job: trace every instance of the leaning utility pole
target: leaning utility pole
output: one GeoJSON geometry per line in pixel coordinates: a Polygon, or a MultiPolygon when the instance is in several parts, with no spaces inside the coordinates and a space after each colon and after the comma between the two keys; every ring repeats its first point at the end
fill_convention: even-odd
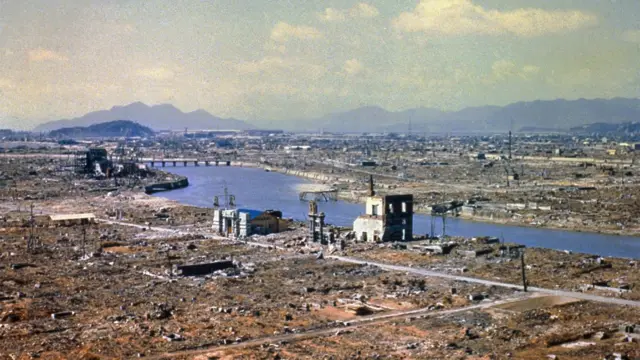
{"type": "Polygon", "coordinates": [[[521,263],[522,276],[523,286],[524,292],[528,292],[527,291],[526,270],[524,256],[524,249],[522,249],[520,253],[521,263]]]}

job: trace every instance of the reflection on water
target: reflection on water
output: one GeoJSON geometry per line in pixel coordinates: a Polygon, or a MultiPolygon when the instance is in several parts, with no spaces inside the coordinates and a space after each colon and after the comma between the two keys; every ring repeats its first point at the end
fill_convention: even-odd
{"type": "MultiPolygon", "coordinates": [[[[223,200],[225,183],[229,194],[235,195],[237,207],[260,210],[273,209],[281,210],[284,216],[300,220],[304,220],[308,211],[308,204],[299,200],[297,190],[301,184],[308,184],[307,180],[259,169],[232,167],[204,167],[186,167],[166,168],[172,172],[189,177],[190,187],[156,194],[158,196],[178,201],[184,204],[205,207],[212,206],[214,196],[218,195],[222,204],[223,200]]],[[[541,247],[612,256],[640,258],[640,238],[597,234],[491,224],[468,221],[455,218],[447,218],[447,235],[472,237],[477,236],[493,236],[502,237],[506,240],[530,246],[541,247]]],[[[326,221],[331,224],[346,226],[351,226],[355,218],[364,212],[364,205],[340,202],[319,202],[319,211],[326,212],[326,221]]],[[[425,215],[414,215],[414,234],[427,234],[430,230],[430,217],[425,215]]],[[[441,227],[439,218],[436,229],[441,227]]]]}

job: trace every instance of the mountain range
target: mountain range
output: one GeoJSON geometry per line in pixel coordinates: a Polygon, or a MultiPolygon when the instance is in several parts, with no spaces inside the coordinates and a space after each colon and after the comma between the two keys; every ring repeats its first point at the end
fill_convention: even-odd
{"type": "Polygon", "coordinates": [[[91,112],[83,116],[71,119],[58,120],[45,123],[36,127],[33,131],[40,132],[46,132],[62,128],[73,127],[83,127],[116,120],[130,120],[156,130],[182,130],[186,128],[194,130],[214,129],[227,130],[244,130],[255,127],[241,120],[233,119],[225,119],[214,116],[203,110],[198,110],[186,113],[169,104],[149,106],[140,102],[136,102],[125,106],[115,106],[108,110],[91,112]]]}
{"type": "Polygon", "coordinates": [[[412,132],[457,132],[461,133],[480,132],[489,132],[520,131],[524,128],[534,129],[544,129],[548,131],[568,131],[573,128],[598,122],[612,124],[640,121],[640,99],[613,98],[615,99],[592,99],[539,101],[514,103],[503,107],[495,106],[470,107],[457,111],[448,112],[427,108],[416,108],[392,113],[379,107],[365,107],[346,112],[331,114],[315,119],[298,121],[296,130],[311,129],[329,131],[356,132],[408,132],[410,127],[412,132]]]}
{"type": "Polygon", "coordinates": [[[49,131],[63,127],[86,126],[103,122],[121,119],[132,120],[156,130],[211,129],[232,129],[243,130],[258,127],[262,124],[278,124],[281,129],[292,131],[362,132],[416,132],[443,133],[447,132],[476,133],[515,131],[534,131],[539,128],[548,131],[564,131],[594,123],[615,124],[640,121],[640,99],[624,98],[607,99],[550,100],[546,101],[520,102],[501,107],[495,106],[470,107],[457,111],[444,111],[428,108],[417,108],[394,112],[375,106],[363,107],[348,111],[329,114],[318,118],[275,121],[256,121],[252,124],[241,120],[219,118],[203,110],[185,113],[168,104],[149,106],[138,102],[125,106],[117,106],[107,110],[92,112],[76,119],[54,121],[37,126],[34,131],[49,131]]]}
{"type": "Polygon", "coordinates": [[[50,132],[50,136],[58,138],[75,138],[73,139],[88,137],[121,137],[125,136],[130,137],[145,137],[154,135],[154,131],[150,128],[128,120],[116,120],[92,125],[85,127],[72,127],[57,129],[50,132]]]}

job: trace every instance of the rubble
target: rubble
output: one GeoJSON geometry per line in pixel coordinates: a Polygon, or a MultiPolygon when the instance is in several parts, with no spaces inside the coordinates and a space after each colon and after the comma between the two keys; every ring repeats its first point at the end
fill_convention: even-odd
{"type": "MultiPolygon", "coordinates": [[[[313,242],[304,224],[293,224],[289,231],[268,235],[255,235],[238,241],[212,234],[213,210],[181,205],[142,194],[142,189],[121,186],[109,195],[88,190],[108,187],[106,181],[89,178],[75,180],[77,188],[62,180],[51,186],[60,195],[32,191],[33,182],[15,189],[16,202],[9,191],[0,187],[0,260],[0,344],[0,357],[82,358],[87,357],[120,358],[168,356],[179,358],[219,357],[346,358],[486,358],[510,354],[511,358],[639,358],[636,336],[640,319],[636,308],[584,301],[551,301],[535,293],[379,269],[373,265],[345,263],[330,255],[335,254],[444,272],[520,284],[521,267],[517,254],[522,248],[477,236],[476,240],[448,237],[441,241],[423,238],[409,243],[376,244],[355,242],[353,233],[341,230],[332,243],[313,242]],[[49,224],[44,216],[34,228],[41,245],[29,252],[25,246],[29,235],[29,213],[17,206],[26,195],[35,198],[35,212],[42,216],[46,210],[60,214],[93,213],[97,222],[90,224],[49,224]]],[[[594,282],[628,292],[607,291],[609,297],[637,298],[638,267],[634,260],[590,257],[583,254],[525,248],[527,279],[531,285],[577,291],[584,283],[593,286],[583,291],[601,295],[606,291],[594,286],[594,282]]],[[[46,171],[48,164],[35,162],[37,172],[55,178],[57,174],[46,171]]],[[[17,176],[33,177],[35,183],[43,178],[16,168],[17,176]]]]}

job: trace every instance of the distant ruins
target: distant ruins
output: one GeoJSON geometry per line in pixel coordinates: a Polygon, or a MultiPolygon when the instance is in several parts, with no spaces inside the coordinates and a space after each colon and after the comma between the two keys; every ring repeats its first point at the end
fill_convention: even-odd
{"type": "Polygon", "coordinates": [[[225,186],[225,201],[224,208],[220,208],[218,195],[214,197],[213,231],[226,237],[243,238],[256,234],[266,235],[273,233],[278,233],[287,229],[290,223],[289,221],[282,219],[282,212],[277,210],[268,210],[264,211],[245,209],[235,209],[235,195],[229,195],[225,186]]]}
{"type": "Polygon", "coordinates": [[[374,177],[370,176],[369,183],[369,193],[366,202],[366,214],[358,217],[354,222],[353,228],[357,240],[362,241],[376,242],[399,241],[410,241],[413,237],[413,195],[394,195],[376,196],[374,189],[373,178],[374,177]]]}
{"type": "Polygon", "coordinates": [[[325,216],[324,212],[318,212],[317,204],[315,200],[309,201],[309,212],[308,216],[309,220],[309,228],[310,236],[313,242],[318,242],[325,243],[327,237],[326,237],[324,232],[325,228],[325,216]]]}

